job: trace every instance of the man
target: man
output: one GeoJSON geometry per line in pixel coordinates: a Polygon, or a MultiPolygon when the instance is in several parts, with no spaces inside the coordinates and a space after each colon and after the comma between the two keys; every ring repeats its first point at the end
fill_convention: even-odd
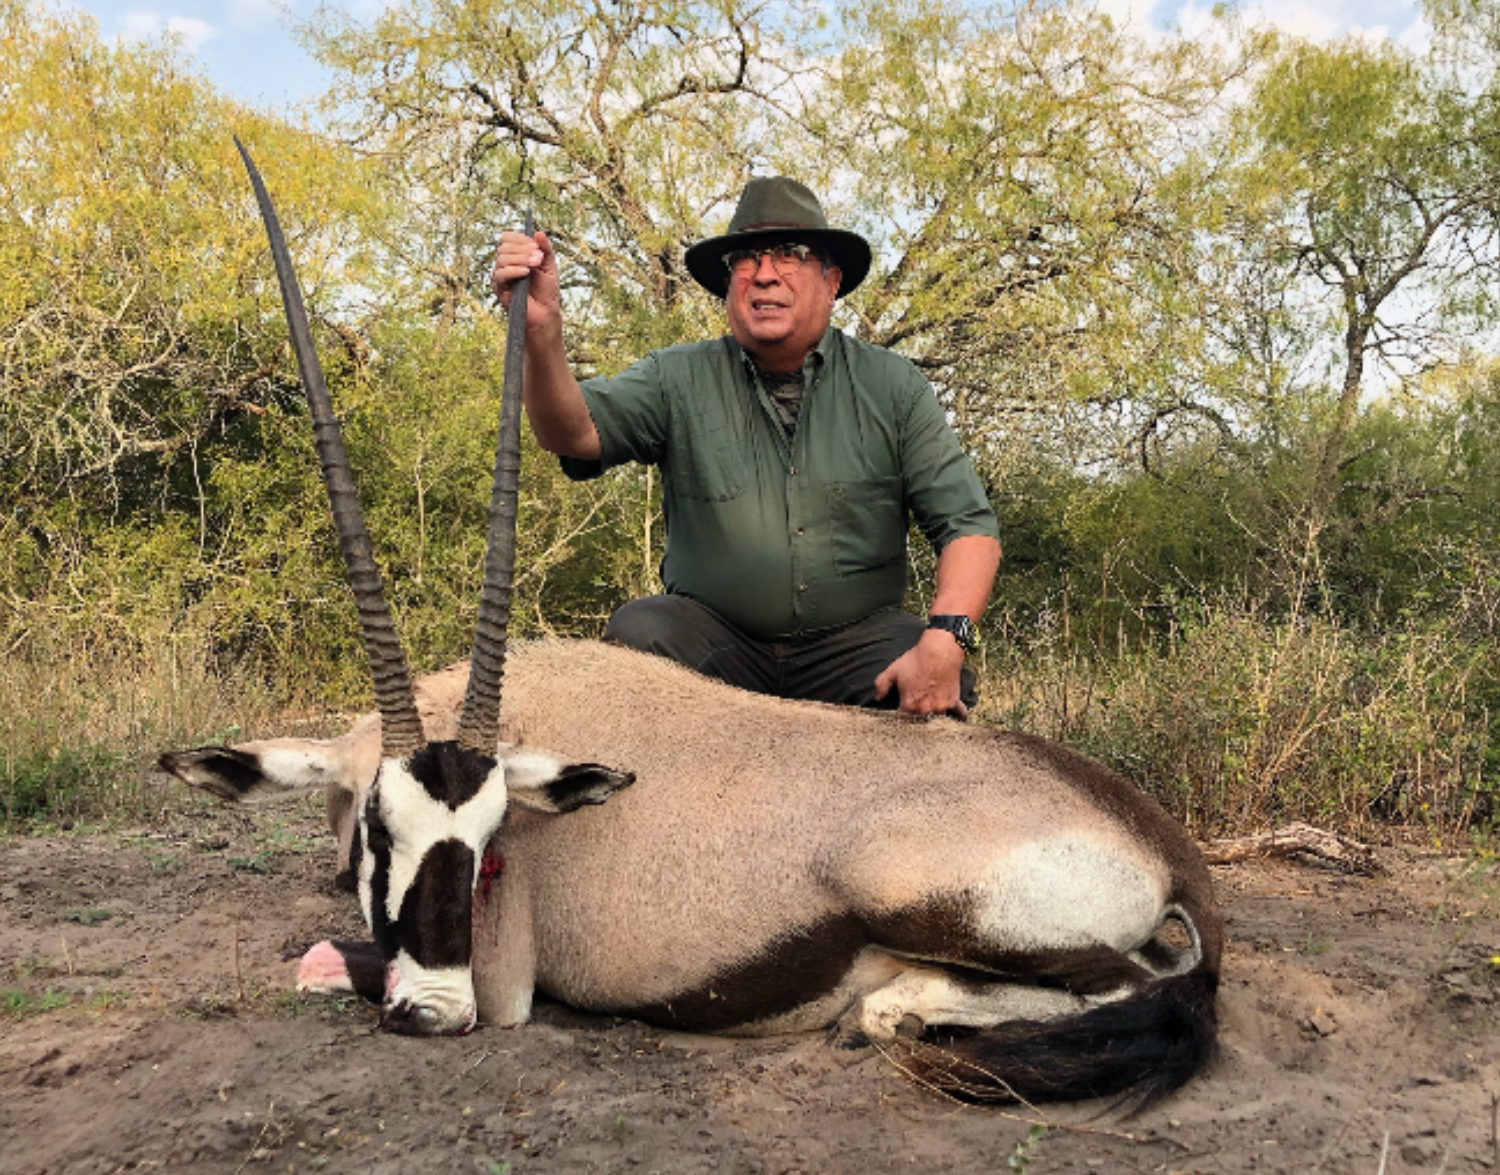
{"type": "Polygon", "coordinates": [[[695,281],[725,301],[729,336],[655,351],[616,377],[577,383],[565,358],[557,258],[545,234],[502,233],[491,282],[507,309],[514,281],[530,273],[523,400],[538,444],[561,457],[568,475],[582,480],[631,459],[661,466],[667,543],[661,570],[668,594],[629,602],[613,615],[603,637],[678,660],[701,672],[759,692],[847,704],[895,706],[912,714],[965,713],[975,700],[973,673],[964,664],[1001,557],[997,525],[979,482],[927,382],[910,362],[829,327],[834,302],[862,282],[871,264],[870,246],[858,234],[830,228],[816,196],[799,182],[779,177],[750,180],[725,235],[694,244],[684,258],[695,281]],[[908,512],[939,552],[932,616],[926,620],[903,612],[908,512]]]}

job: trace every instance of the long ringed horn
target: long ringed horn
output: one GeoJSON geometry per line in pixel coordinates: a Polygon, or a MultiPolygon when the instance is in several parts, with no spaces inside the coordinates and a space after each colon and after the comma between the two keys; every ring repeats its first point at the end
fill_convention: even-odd
{"type": "Polygon", "coordinates": [[[331,511],[359,615],[371,675],[382,722],[382,756],[404,758],[426,743],[407,665],[384,595],[370,540],[360,510],[352,473],[312,339],[300,289],[277,217],[266,188],[245,146],[235,137],[235,142],[251,180],[271,249],[291,338],[314,427],[314,434],[331,511]]]}
{"type": "MultiPolygon", "coordinates": [[[[530,279],[528,273],[513,285],[507,325],[499,436],[497,440],[484,576],[471,656],[470,674],[457,736],[460,745],[486,755],[494,755],[498,735],[499,713],[513,581],[520,458],[519,438],[526,317],[530,279]]],[[[528,210],[523,231],[532,234],[532,216],[528,210]]]]}

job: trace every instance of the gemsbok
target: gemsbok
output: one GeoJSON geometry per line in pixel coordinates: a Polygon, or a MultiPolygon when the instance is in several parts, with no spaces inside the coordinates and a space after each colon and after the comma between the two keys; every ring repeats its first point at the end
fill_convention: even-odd
{"type": "MultiPolygon", "coordinates": [[[[929,720],[751,695],[645,654],[583,640],[524,643],[505,661],[517,461],[518,347],[508,350],[485,585],[471,661],[412,683],[385,604],[284,242],[262,182],[245,155],[269,236],[369,656],[379,710],[336,740],[277,740],[164,754],[161,765],[190,784],[230,800],[323,786],[344,864],[354,876],[374,944],[318,944],[300,961],[300,987],[357,990],[381,1004],[384,1026],[429,1035],[526,1022],[535,991],[580,1008],[686,1030],[754,1034],[831,1029],[849,1046],[918,1037],[913,1067],[941,1081],[945,1065],[964,1065],[963,1094],[983,1101],[1070,1099],[1120,1094],[1151,1101],[1184,1083],[1212,1054],[1223,930],[1205,861],[1181,825],[1129,782],[1091,759],[1047,740],[944,719],[929,720]]],[[[511,306],[512,340],[525,310],[511,306]]]]}

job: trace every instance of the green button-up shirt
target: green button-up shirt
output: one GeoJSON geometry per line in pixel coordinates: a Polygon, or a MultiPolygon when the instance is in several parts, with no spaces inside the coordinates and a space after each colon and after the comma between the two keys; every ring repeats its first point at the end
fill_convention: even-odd
{"type": "Polygon", "coordinates": [[[750,359],[731,337],[656,350],[612,379],[589,379],[581,387],[603,447],[600,462],[563,461],[570,476],[583,479],[630,460],[658,465],[662,471],[666,533],[662,576],[668,591],[695,597],[751,636],[768,640],[794,638],[849,623],[902,603],[907,583],[906,540],[911,516],[938,552],[955,537],[977,534],[999,537],[997,523],[983,490],[928,382],[909,361],[830,328],[804,365],[805,397],[794,436],[787,438],[750,359]]]}

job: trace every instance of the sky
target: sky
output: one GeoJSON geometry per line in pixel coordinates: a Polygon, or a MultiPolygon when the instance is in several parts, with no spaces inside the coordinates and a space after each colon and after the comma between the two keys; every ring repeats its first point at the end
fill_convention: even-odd
{"type": "MultiPolygon", "coordinates": [[[[93,14],[105,38],[159,40],[168,34],[178,39],[182,52],[222,91],[257,108],[295,110],[324,91],[327,77],[291,34],[297,21],[309,18],[318,8],[318,0],[72,0],[72,6],[93,14]]],[[[1388,37],[1417,49],[1425,42],[1426,28],[1420,14],[1420,0],[1260,0],[1239,5],[1247,17],[1266,21],[1302,36],[1320,40],[1355,31],[1374,38],[1388,37]]],[[[1135,28],[1158,30],[1176,24],[1188,32],[1208,21],[1214,0],[1096,0],[1100,9],[1135,28]]],[[[367,18],[379,9],[382,0],[328,0],[334,6],[367,18]]]]}
{"type": "MultiPolygon", "coordinates": [[[[1374,38],[1388,38],[1419,50],[1427,41],[1427,27],[1422,17],[1420,0],[1248,0],[1237,5],[1245,18],[1271,24],[1293,34],[1315,40],[1324,40],[1354,32],[1374,38]]],[[[1152,28],[1163,28],[1174,24],[1189,32],[1208,22],[1215,0],[1098,0],[1098,7],[1120,20],[1152,28]]]]}
{"type": "MultiPolygon", "coordinates": [[[[84,11],[96,18],[101,35],[109,39],[160,41],[168,35],[176,39],[184,58],[196,66],[221,91],[256,108],[294,110],[323,93],[328,77],[294,38],[292,31],[298,21],[310,18],[319,7],[319,0],[60,0],[65,6],[84,11]]],[[[369,17],[379,10],[378,0],[332,0],[332,6],[369,17]]]]}

